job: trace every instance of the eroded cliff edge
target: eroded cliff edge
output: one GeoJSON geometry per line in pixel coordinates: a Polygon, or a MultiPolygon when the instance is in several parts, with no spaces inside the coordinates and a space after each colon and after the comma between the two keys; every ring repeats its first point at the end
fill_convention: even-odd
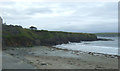
{"type": "Polygon", "coordinates": [[[15,25],[17,26],[10,25],[6,25],[1,23],[2,25],[2,46],[5,47],[20,47],[24,46],[22,47],[35,46],[46,45],[48,46],[66,43],[70,42],[74,42],[87,41],[95,41],[97,40],[97,36],[95,34],[81,33],[64,32],[60,31],[55,31],[39,30],[33,30],[22,28],[22,26],[19,26],[15,25]]]}

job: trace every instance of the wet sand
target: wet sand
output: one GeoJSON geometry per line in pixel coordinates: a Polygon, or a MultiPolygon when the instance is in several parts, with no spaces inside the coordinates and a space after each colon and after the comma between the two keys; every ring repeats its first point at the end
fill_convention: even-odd
{"type": "MultiPolygon", "coordinates": [[[[27,66],[31,65],[32,67],[30,68],[43,69],[118,69],[118,59],[119,58],[108,55],[98,54],[93,53],[89,53],[74,51],[62,50],[46,46],[38,46],[40,47],[36,47],[28,48],[30,47],[24,48],[26,47],[22,48],[13,48],[5,50],[2,51],[6,54],[8,54],[12,57],[16,59],[19,59],[18,63],[20,61],[21,61],[26,64],[28,65],[24,65],[24,67],[27,66]]],[[[4,63],[3,64],[4,69],[8,67],[7,66],[11,65],[10,63],[9,65],[9,63],[6,65],[7,61],[2,62],[4,63]]],[[[10,62],[10,60],[13,61],[9,58],[7,58],[10,62]]],[[[11,66],[11,70],[12,68],[12,66],[11,66]]],[[[18,69],[20,69],[19,66],[18,69]]],[[[3,59],[4,61],[4,57],[3,59]]],[[[24,69],[23,67],[22,69],[24,69]]],[[[14,66],[13,67],[14,69],[14,66]]]]}

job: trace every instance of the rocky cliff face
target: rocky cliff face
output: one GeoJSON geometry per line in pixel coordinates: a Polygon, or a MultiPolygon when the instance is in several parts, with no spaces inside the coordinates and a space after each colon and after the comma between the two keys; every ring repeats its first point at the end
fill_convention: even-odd
{"type": "MultiPolygon", "coordinates": [[[[51,33],[51,37],[46,38],[44,40],[41,40],[41,44],[43,44],[43,45],[57,45],[58,44],[68,43],[68,42],[94,41],[97,40],[97,38],[96,35],[93,34],[86,34],[86,33],[64,33],[64,32],[55,33],[55,32],[49,32],[49,33],[51,33]]],[[[44,34],[48,34],[49,36],[50,34],[48,34],[48,32],[38,32],[37,34],[41,35],[42,36],[45,36],[41,34],[44,33],[44,34]]]]}
{"type": "MultiPolygon", "coordinates": [[[[2,35],[3,40],[2,41],[3,47],[23,47],[21,46],[25,47],[34,46],[47,45],[51,45],[49,46],[54,45],[61,44],[70,42],[74,42],[87,41],[93,41],[97,40],[97,36],[95,34],[79,33],[71,33],[65,32],[53,31],[39,30],[35,30],[25,29],[21,27],[23,26],[18,26],[8,25],[2,24],[2,33],[3,37],[2,35]]],[[[2,23],[2,19],[0,22],[2,23]]]]}
{"type": "Polygon", "coordinates": [[[93,41],[97,40],[97,39],[96,35],[92,34],[82,33],[75,33],[61,32],[49,31],[37,30],[33,30],[25,29],[20,26],[4,25],[2,25],[3,29],[2,27],[3,32],[2,35],[3,33],[2,39],[3,37],[2,45],[3,43],[3,47],[17,47],[26,46],[26,47],[30,46],[34,46],[47,45],[54,45],[66,43],[70,42],[74,42],[87,41],[93,41]]]}

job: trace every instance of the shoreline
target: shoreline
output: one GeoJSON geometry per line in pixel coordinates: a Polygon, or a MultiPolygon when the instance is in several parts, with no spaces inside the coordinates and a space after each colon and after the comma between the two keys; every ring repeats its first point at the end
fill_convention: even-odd
{"type": "Polygon", "coordinates": [[[63,49],[54,47],[50,47],[52,48],[56,48],[55,49],[68,51],[72,51],[78,55],[82,53],[84,54],[88,54],[96,56],[103,56],[112,58],[116,58],[120,57],[119,55],[106,54],[102,53],[92,52],[87,52],[76,50],[63,49]]]}
{"type": "MultiPolygon", "coordinates": [[[[83,54],[88,54],[96,56],[103,56],[111,58],[116,58],[120,57],[119,55],[107,54],[94,52],[86,52],[78,50],[73,50],[65,49],[57,48],[53,46],[44,46],[47,47],[59,50],[68,51],[73,51],[71,52],[78,54],[76,55],[83,54]]],[[[1,49],[4,50],[9,50],[13,49],[14,51],[14,48],[17,49],[22,48],[26,48],[26,47],[6,47],[8,48],[1,49]]],[[[27,47],[27,48],[42,47],[40,46],[35,46],[33,47],[27,47]]]]}
{"type": "MultiPolygon", "coordinates": [[[[25,48],[12,48],[5,50],[3,50],[4,53],[9,54],[9,55],[22,61],[33,66],[37,69],[118,69],[118,59],[114,57],[108,57],[101,55],[94,55],[86,53],[84,53],[76,51],[63,50],[52,47],[46,46],[36,46],[38,47],[27,48],[23,47],[25,48]]],[[[5,62],[7,61],[3,61],[6,63],[2,63],[5,64],[7,63],[5,62]]],[[[3,64],[4,67],[5,69],[5,67],[3,64]]]]}

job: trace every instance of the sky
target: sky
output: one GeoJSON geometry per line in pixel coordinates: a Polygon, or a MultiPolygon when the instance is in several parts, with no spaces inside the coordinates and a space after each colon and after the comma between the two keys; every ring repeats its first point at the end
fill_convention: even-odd
{"type": "Polygon", "coordinates": [[[57,31],[76,32],[94,33],[103,32],[117,32],[118,30],[118,3],[116,2],[38,2],[30,1],[30,0],[27,2],[22,1],[20,2],[13,0],[12,1],[2,2],[0,2],[0,16],[2,16],[2,17],[7,24],[18,25],[20,25],[24,27],[25,28],[29,28],[30,26],[34,26],[38,28],[39,30],[44,29],[42,30],[57,31]]]}

